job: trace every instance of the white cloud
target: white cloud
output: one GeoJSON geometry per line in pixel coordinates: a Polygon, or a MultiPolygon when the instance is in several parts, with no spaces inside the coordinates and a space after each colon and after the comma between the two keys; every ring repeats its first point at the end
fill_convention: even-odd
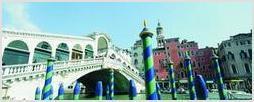
{"type": "Polygon", "coordinates": [[[34,24],[30,21],[28,12],[26,11],[26,7],[24,3],[9,3],[7,4],[6,2],[5,8],[6,12],[9,18],[8,19],[9,23],[6,26],[6,28],[11,29],[25,30],[32,31],[40,31],[40,29],[34,24]]]}

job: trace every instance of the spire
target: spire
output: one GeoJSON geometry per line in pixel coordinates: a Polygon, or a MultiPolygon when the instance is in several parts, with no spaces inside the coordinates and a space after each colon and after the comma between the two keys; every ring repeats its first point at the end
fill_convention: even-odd
{"type": "Polygon", "coordinates": [[[144,28],[146,28],[147,24],[146,25],[146,20],[144,20],[144,28]]]}
{"type": "Polygon", "coordinates": [[[161,26],[159,19],[158,20],[158,24],[156,25],[161,26]]]}

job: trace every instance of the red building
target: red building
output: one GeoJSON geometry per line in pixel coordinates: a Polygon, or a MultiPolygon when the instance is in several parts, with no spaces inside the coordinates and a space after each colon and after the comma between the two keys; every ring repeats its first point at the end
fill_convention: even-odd
{"type": "Polygon", "coordinates": [[[212,63],[211,58],[213,53],[213,49],[215,48],[209,47],[205,47],[207,48],[203,48],[198,50],[196,55],[196,59],[198,63],[197,62],[198,71],[197,73],[202,75],[206,80],[213,80],[213,79],[215,76],[215,71],[212,67],[212,63]]]}
{"type": "Polygon", "coordinates": [[[163,29],[160,24],[159,22],[158,24],[156,41],[157,39],[157,48],[153,49],[154,67],[155,67],[156,75],[156,79],[162,87],[167,87],[169,86],[167,66],[167,62],[166,61],[167,57],[170,58],[173,63],[176,81],[180,83],[187,83],[187,75],[186,70],[184,67],[184,56],[185,58],[184,52],[188,51],[191,58],[192,67],[194,75],[199,74],[203,75],[204,77],[209,79],[213,77],[213,72],[214,72],[211,68],[211,60],[210,60],[212,52],[212,48],[210,48],[198,49],[198,43],[197,43],[193,41],[189,41],[185,40],[179,41],[179,38],[175,38],[165,39],[163,33],[163,29]]]}

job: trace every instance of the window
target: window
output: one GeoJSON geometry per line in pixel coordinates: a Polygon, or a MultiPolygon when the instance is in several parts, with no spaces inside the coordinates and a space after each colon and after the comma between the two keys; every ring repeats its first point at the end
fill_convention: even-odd
{"type": "Polygon", "coordinates": [[[247,53],[246,53],[242,50],[241,49],[240,55],[241,59],[246,58],[247,58],[247,53]]]}
{"type": "Polygon", "coordinates": [[[134,57],[137,57],[139,55],[136,53],[134,53],[134,57]]]}
{"type": "Polygon", "coordinates": [[[193,67],[196,67],[195,62],[194,60],[193,63],[193,67]]]}
{"type": "Polygon", "coordinates": [[[166,48],[169,49],[169,47],[166,48]]]}
{"type": "Polygon", "coordinates": [[[234,74],[237,74],[237,71],[235,65],[232,64],[231,67],[234,74]]]}
{"type": "Polygon", "coordinates": [[[238,47],[238,42],[236,40],[236,44],[238,47]]]}
{"type": "Polygon", "coordinates": [[[228,46],[231,47],[231,43],[228,43],[228,46]]]}
{"type": "Polygon", "coordinates": [[[192,55],[194,55],[194,51],[191,51],[192,55]]]}
{"type": "Polygon", "coordinates": [[[251,41],[249,40],[246,41],[248,42],[246,43],[251,44],[251,41]]]}
{"type": "Polygon", "coordinates": [[[252,59],[252,49],[248,49],[248,52],[251,59],[252,59]]]}
{"type": "Polygon", "coordinates": [[[181,72],[181,78],[184,78],[184,74],[185,73],[181,72]]]}
{"type": "Polygon", "coordinates": [[[241,45],[245,45],[245,42],[243,41],[240,42],[241,45]]]}
{"type": "Polygon", "coordinates": [[[138,60],[136,58],[134,61],[134,65],[138,65],[138,60]]]}
{"type": "Polygon", "coordinates": [[[235,58],[234,59],[234,54],[232,52],[228,52],[228,59],[230,59],[234,60],[235,58]]]}
{"type": "Polygon", "coordinates": [[[183,64],[184,63],[180,62],[180,68],[183,68],[183,64]]]}
{"type": "Polygon", "coordinates": [[[179,51],[178,53],[179,57],[181,57],[181,53],[179,51]]]}
{"type": "Polygon", "coordinates": [[[246,63],[244,64],[246,72],[246,73],[250,73],[250,69],[248,64],[246,63]]]}

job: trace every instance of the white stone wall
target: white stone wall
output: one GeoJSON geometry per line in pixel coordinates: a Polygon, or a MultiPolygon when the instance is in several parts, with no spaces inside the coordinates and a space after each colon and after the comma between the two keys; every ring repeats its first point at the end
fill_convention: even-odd
{"type": "Polygon", "coordinates": [[[28,47],[30,53],[29,57],[29,61],[28,64],[31,64],[33,59],[35,48],[37,45],[38,44],[43,41],[47,42],[52,48],[52,55],[54,58],[56,53],[56,49],[60,43],[66,43],[69,49],[69,60],[71,60],[72,48],[77,44],[81,45],[81,46],[83,53],[83,57],[84,59],[85,51],[84,53],[86,45],[91,45],[94,51],[94,56],[98,55],[97,54],[98,40],[100,37],[104,37],[106,40],[109,47],[111,44],[111,43],[108,37],[104,33],[102,34],[99,33],[94,35],[95,39],[93,39],[89,37],[74,36],[64,35],[51,34],[47,33],[35,32],[17,31],[3,30],[2,33],[3,38],[2,39],[2,56],[4,52],[4,50],[7,46],[7,45],[13,41],[18,40],[20,40],[26,43],[28,47]]]}
{"type": "Polygon", "coordinates": [[[144,68],[143,53],[143,47],[141,43],[141,45],[139,44],[135,45],[137,46],[134,45],[132,48],[132,64],[137,67],[137,68],[142,76],[143,74],[144,76],[144,68]],[[134,61],[135,62],[135,60],[136,60],[139,62],[135,65],[134,61]],[[134,56],[134,54],[137,54],[137,56],[134,56]],[[134,49],[134,46],[136,47],[134,49]]]}
{"type": "Polygon", "coordinates": [[[225,78],[238,77],[243,77],[247,78],[250,77],[252,72],[251,73],[247,73],[244,65],[246,62],[249,66],[250,71],[252,71],[251,68],[252,68],[251,63],[250,56],[248,52],[248,49],[252,49],[252,45],[247,43],[248,40],[252,42],[251,39],[253,38],[249,37],[245,37],[247,38],[237,39],[239,40],[234,39],[226,40],[228,41],[223,41],[220,45],[220,46],[224,46],[224,48],[223,50],[219,50],[219,55],[221,59],[224,54],[226,57],[226,63],[225,61],[222,65],[222,67],[224,71],[224,76],[225,78]],[[248,59],[241,59],[240,54],[241,50],[242,50],[247,53],[248,59]],[[235,60],[229,60],[227,56],[229,51],[233,53],[235,58],[235,60]],[[237,74],[234,74],[231,65],[234,64],[237,70],[237,74]],[[240,41],[244,41],[245,43],[243,46],[242,44],[241,46],[240,41]],[[228,44],[229,42],[231,46],[229,48],[228,44]],[[236,42],[238,42],[238,46],[237,47],[236,42]],[[225,46],[226,43],[226,48],[225,46]]]}

